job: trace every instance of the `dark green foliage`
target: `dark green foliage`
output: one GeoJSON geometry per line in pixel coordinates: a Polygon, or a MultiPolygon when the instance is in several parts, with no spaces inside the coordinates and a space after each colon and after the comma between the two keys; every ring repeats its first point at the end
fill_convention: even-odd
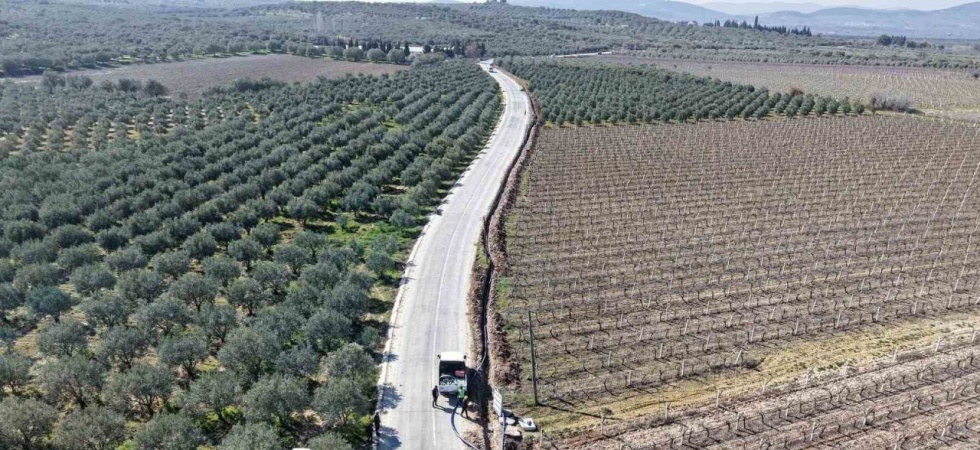
{"type": "Polygon", "coordinates": [[[202,231],[191,236],[185,241],[184,248],[191,258],[200,259],[213,255],[217,249],[217,241],[208,231],[202,231]]]}
{"type": "Polygon", "coordinates": [[[217,282],[223,287],[227,287],[230,282],[240,276],[242,268],[238,262],[231,258],[225,255],[218,255],[206,258],[201,263],[204,274],[209,278],[217,282]]]}
{"type": "Polygon", "coordinates": [[[251,275],[263,288],[272,292],[274,297],[280,295],[284,292],[286,285],[292,280],[292,275],[287,266],[279,263],[267,261],[260,261],[252,268],[251,275]]]}
{"type": "Polygon", "coordinates": [[[331,289],[340,278],[341,274],[336,265],[330,262],[319,262],[319,263],[306,267],[300,276],[299,281],[302,285],[309,286],[320,291],[325,291],[331,289]]]}
{"type": "Polygon", "coordinates": [[[23,304],[24,298],[22,293],[10,283],[2,283],[0,286],[0,323],[7,321],[9,313],[23,304]]]}
{"type": "Polygon", "coordinates": [[[195,307],[196,311],[200,311],[203,304],[212,302],[217,294],[219,287],[218,283],[212,279],[196,273],[186,273],[172,283],[169,289],[169,294],[175,298],[195,307]]]}
{"type": "Polygon", "coordinates": [[[279,450],[283,447],[275,428],[271,425],[261,422],[259,423],[248,423],[235,425],[217,448],[219,450],[279,450]]]}
{"type": "Polygon", "coordinates": [[[39,290],[57,285],[61,278],[59,270],[55,266],[48,264],[30,264],[22,266],[18,269],[13,281],[13,285],[22,292],[27,292],[33,290],[39,290]]]}
{"type": "Polygon", "coordinates": [[[227,297],[230,303],[240,308],[244,308],[249,316],[254,315],[255,310],[267,304],[272,300],[272,294],[265,290],[259,282],[251,278],[245,278],[234,281],[229,287],[227,293],[227,297]]]}
{"type": "Polygon", "coordinates": [[[163,336],[167,336],[177,330],[181,329],[191,321],[191,316],[189,311],[182,301],[174,298],[164,297],[152,303],[139,308],[135,314],[137,322],[143,329],[156,332],[163,336]]]}
{"type": "Polygon", "coordinates": [[[250,270],[253,262],[262,257],[263,253],[264,253],[261,246],[256,240],[250,238],[236,241],[230,243],[227,250],[229,255],[245,265],[246,269],[250,270]]]}
{"type": "Polygon", "coordinates": [[[366,375],[374,371],[375,367],[375,363],[369,354],[360,346],[356,344],[350,343],[330,354],[326,367],[327,374],[332,378],[337,378],[357,382],[369,378],[364,375],[366,375]]]}
{"type": "Polygon", "coordinates": [[[228,332],[237,325],[237,319],[235,311],[231,306],[223,305],[206,304],[195,318],[195,322],[204,332],[207,338],[213,343],[223,343],[228,332]]]}
{"type": "Polygon", "coordinates": [[[105,258],[105,263],[116,272],[125,272],[133,270],[145,268],[149,261],[139,248],[134,246],[121,250],[112,253],[105,258]]]}
{"type": "Polygon", "coordinates": [[[177,399],[177,403],[189,413],[199,416],[214,414],[222,421],[229,420],[225,415],[225,408],[236,404],[241,394],[241,387],[239,381],[231,372],[209,372],[201,375],[198,379],[191,383],[188,389],[177,399]]]}
{"type": "Polygon", "coordinates": [[[177,278],[190,270],[190,257],[188,253],[183,251],[178,251],[161,254],[151,259],[151,264],[156,272],[173,279],[177,278]]]}
{"type": "Polygon", "coordinates": [[[266,222],[259,225],[254,228],[249,232],[249,236],[264,247],[270,248],[278,242],[279,227],[275,224],[266,222]]]}
{"type": "Polygon", "coordinates": [[[75,269],[89,264],[95,264],[101,260],[102,256],[99,252],[99,248],[94,245],[87,244],[62,250],[55,262],[60,268],[66,272],[70,272],[75,269]]]}
{"type": "Polygon", "coordinates": [[[271,369],[281,350],[280,344],[276,340],[274,335],[265,331],[248,328],[236,328],[229,333],[225,343],[219,351],[217,357],[221,364],[238,375],[240,379],[246,382],[254,381],[262,374],[271,369]]]}
{"type": "Polygon", "coordinates": [[[347,344],[331,354],[326,365],[326,371],[329,381],[324,385],[316,390],[313,405],[314,409],[330,421],[348,422],[352,416],[366,415],[371,411],[371,397],[374,388],[373,384],[365,381],[371,379],[370,374],[374,373],[374,361],[358,344],[347,344]]]}
{"type": "Polygon", "coordinates": [[[25,304],[32,315],[39,318],[49,316],[53,318],[55,322],[59,322],[61,314],[73,305],[72,299],[65,293],[55,287],[41,287],[31,290],[26,294],[25,304]]]}
{"type": "Polygon", "coordinates": [[[104,368],[97,362],[81,355],[77,355],[69,358],[61,358],[49,361],[38,369],[38,382],[41,390],[52,403],[60,405],[74,404],[81,408],[88,406],[97,399],[103,384],[104,368]]]}
{"type": "Polygon", "coordinates": [[[133,442],[135,450],[194,450],[205,441],[204,436],[190,417],[176,414],[159,414],[149,421],[133,435],[133,442]]]}
{"type": "Polygon", "coordinates": [[[315,313],[306,323],[303,328],[303,334],[308,344],[322,353],[326,353],[337,348],[344,342],[348,341],[352,332],[351,320],[340,313],[328,308],[322,308],[315,313]]]}
{"type": "Polygon", "coordinates": [[[23,399],[12,397],[0,400],[0,447],[13,450],[30,450],[44,448],[48,438],[58,418],[58,413],[56,409],[42,402],[32,399],[23,399]]]}
{"type": "Polygon", "coordinates": [[[749,117],[764,104],[783,97],[779,94],[771,94],[766,90],[757,90],[751,86],[740,85],[648,67],[607,65],[596,63],[569,61],[551,61],[520,58],[505,58],[501,63],[517,76],[527,79],[542,108],[541,120],[559,125],[591,123],[654,122],[686,122],[690,120],[717,119],[733,120],[737,117],[749,117]]]}
{"type": "MultiPolygon", "coordinates": [[[[436,205],[438,192],[481,147],[500,110],[496,84],[471,63],[442,62],[384,77],[353,77],[300,84],[258,83],[246,90],[216,90],[193,102],[145,98],[145,83],[126,82],[105,87],[71,87],[67,78],[47,93],[0,85],[0,134],[18,130],[24,117],[45,115],[46,130],[31,131],[43,137],[58,126],[85,140],[86,149],[47,151],[42,137],[36,152],[0,159],[0,175],[8,189],[0,199],[0,292],[5,315],[3,345],[27,333],[45,333],[32,380],[17,376],[16,394],[40,393],[66,413],[108,405],[133,420],[119,430],[132,447],[149,441],[151,416],[174,413],[191,417],[208,442],[217,445],[244,414],[281,424],[305,408],[324,379],[320,371],[322,357],[354,340],[364,329],[373,288],[394,283],[361,268],[374,252],[402,253],[411,235],[402,235],[377,212],[398,205],[421,217],[436,205]],[[316,219],[329,219],[355,184],[378,188],[366,207],[339,216],[348,220],[345,231],[316,219]],[[68,292],[82,301],[70,317],[82,315],[88,328],[68,341],[52,339],[55,331],[75,327],[74,323],[53,324],[46,316],[64,317],[75,302],[68,292]],[[316,214],[304,228],[290,219],[290,205],[315,204],[316,214]],[[145,126],[159,117],[171,117],[178,128],[162,134],[145,126]],[[418,186],[404,184],[398,178],[408,165],[419,168],[418,186]],[[184,108],[201,111],[205,117],[181,117],[184,108]],[[24,305],[39,321],[24,320],[24,305]],[[83,335],[92,348],[76,346],[83,335]]],[[[304,444],[307,427],[273,427],[273,447],[304,444]]],[[[349,378],[346,385],[373,386],[376,375],[372,369],[349,378]]],[[[338,422],[309,417],[329,430],[338,422]]],[[[373,392],[357,389],[354,394],[370,402],[373,392]]],[[[261,443],[242,440],[243,448],[256,448],[261,443]]],[[[236,430],[224,441],[234,443],[236,430]]]]}
{"type": "Polygon", "coordinates": [[[124,273],[119,278],[117,282],[117,288],[121,296],[126,300],[134,303],[138,301],[147,302],[157,297],[166,290],[165,280],[161,274],[147,269],[141,269],[124,273]]]}
{"type": "Polygon", "coordinates": [[[111,289],[115,286],[116,278],[109,269],[109,268],[103,265],[92,264],[92,265],[83,266],[73,271],[70,280],[76,291],[82,294],[90,296],[103,289],[111,289]]]}
{"type": "Polygon", "coordinates": [[[93,406],[88,408],[73,411],[66,416],[55,430],[53,442],[58,449],[69,450],[113,450],[124,441],[126,436],[125,419],[117,413],[99,406],[93,406]]]}
{"type": "Polygon", "coordinates": [[[366,260],[366,267],[379,276],[385,276],[385,273],[396,268],[396,263],[389,253],[391,252],[372,250],[368,252],[366,260]]]}
{"type": "Polygon", "coordinates": [[[278,263],[286,265],[293,274],[299,274],[304,266],[308,265],[312,260],[312,254],[307,250],[292,244],[280,244],[273,247],[273,259],[278,263]]]}
{"type": "Polygon", "coordinates": [[[112,374],[106,383],[103,401],[121,413],[136,417],[145,417],[152,416],[163,404],[169,397],[173,388],[173,376],[168,369],[142,364],[134,364],[130,369],[124,372],[112,374]]]}
{"type": "Polygon", "coordinates": [[[135,360],[144,354],[150,343],[146,333],[142,329],[115,326],[102,333],[94,352],[95,358],[103,364],[122,370],[127,370],[131,367],[135,360]]]}
{"type": "Polygon", "coordinates": [[[38,334],[36,342],[37,347],[44,355],[63,357],[70,357],[77,354],[83,354],[87,348],[87,337],[88,333],[86,327],[79,322],[72,319],[63,321],[59,323],[52,323],[47,326],[38,334]]]}
{"type": "Polygon", "coordinates": [[[297,377],[311,377],[316,374],[320,361],[320,355],[312,349],[307,346],[296,346],[280,354],[276,362],[276,372],[297,377]]]}
{"type": "Polygon", "coordinates": [[[30,380],[30,371],[32,364],[30,359],[12,352],[0,354],[0,397],[2,397],[4,388],[8,389],[15,394],[19,392],[30,380]]]}
{"type": "Polygon", "coordinates": [[[339,434],[331,432],[327,432],[319,435],[308,442],[307,447],[311,450],[354,450],[354,447],[341,436],[339,434]]]}
{"type": "Polygon", "coordinates": [[[287,425],[291,420],[291,415],[300,412],[310,404],[310,397],[304,381],[294,377],[276,374],[259,379],[245,395],[243,403],[245,418],[250,422],[259,422],[268,421],[274,424],[287,425]]]}
{"type": "Polygon", "coordinates": [[[316,390],[312,405],[314,409],[328,421],[346,423],[350,421],[352,416],[365,415],[369,413],[372,407],[370,399],[365,394],[363,389],[352,389],[345,380],[337,379],[332,379],[316,390]]]}
{"type": "Polygon", "coordinates": [[[196,365],[208,357],[209,343],[203,336],[192,334],[185,334],[162,338],[157,347],[157,357],[160,363],[172,368],[180,370],[184,377],[191,379],[196,378],[196,365]]]}
{"type": "Polygon", "coordinates": [[[302,197],[291,200],[287,207],[289,216],[305,224],[310,220],[316,217],[319,212],[318,206],[313,202],[302,197]]]}

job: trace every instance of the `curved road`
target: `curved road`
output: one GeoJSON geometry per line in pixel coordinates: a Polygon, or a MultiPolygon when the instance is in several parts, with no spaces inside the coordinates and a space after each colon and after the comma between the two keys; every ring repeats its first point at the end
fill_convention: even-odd
{"type": "MultiPolygon", "coordinates": [[[[527,128],[531,125],[531,106],[527,96],[513,79],[499,72],[489,73],[497,82],[503,92],[504,110],[485,148],[466,170],[441,206],[440,213],[431,215],[408,260],[406,271],[393,308],[391,328],[379,379],[382,431],[379,449],[455,449],[464,448],[450,427],[451,404],[441,396],[438,409],[431,406],[431,389],[436,384],[437,354],[443,351],[467,351],[469,344],[466,298],[484,216],[488,214],[500,185],[504,182],[509,165],[517,155],[527,128]]],[[[457,424],[461,430],[467,429],[468,420],[457,417],[457,424]]],[[[468,367],[480,355],[468,355],[468,367]]],[[[489,67],[481,63],[485,71],[489,67]]]]}

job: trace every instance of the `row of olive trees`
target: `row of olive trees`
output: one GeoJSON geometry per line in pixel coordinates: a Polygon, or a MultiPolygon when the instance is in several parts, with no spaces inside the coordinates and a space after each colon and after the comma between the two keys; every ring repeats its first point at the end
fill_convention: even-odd
{"type": "Polygon", "coordinates": [[[408,55],[401,49],[392,49],[387,52],[377,48],[373,48],[366,51],[358,47],[351,47],[345,48],[338,46],[332,46],[327,49],[326,54],[335,59],[344,59],[352,61],[361,61],[366,59],[372,62],[387,62],[397,64],[404,63],[407,59],[408,55]]]}
{"type": "Polygon", "coordinates": [[[260,119],[237,117],[196,130],[114,142],[98,152],[39,152],[0,160],[0,176],[10,184],[0,204],[0,396],[0,448],[113,448],[125,444],[138,448],[195,448],[203,444],[225,449],[274,449],[291,446],[331,449],[362,443],[367,433],[362,420],[373,408],[376,350],[384,325],[374,318],[385,309],[376,288],[397,282],[398,259],[422,219],[485,140],[499,112],[495,84],[474,65],[448,62],[379,77],[352,77],[298,85],[247,83],[216,91],[202,101],[220,104],[246,104],[260,119]],[[26,338],[36,343],[29,352],[17,344],[26,338]]]}
{"type": "Polygon", "coordinates": [[[525,58],[503,58],[500,64],[518,76],[527,79],[542,108],[541,121],[557,124],[665,122],[681,122],[707,120],[761,119],[774,115],[784,115],[790,117],[811,115],[862,114],[865,105],[849,101],[808,95],[801,92],[772,93],[764,89],[648,67],[608,65],[599,63],[569,61],[563,62],[525,58]]]}

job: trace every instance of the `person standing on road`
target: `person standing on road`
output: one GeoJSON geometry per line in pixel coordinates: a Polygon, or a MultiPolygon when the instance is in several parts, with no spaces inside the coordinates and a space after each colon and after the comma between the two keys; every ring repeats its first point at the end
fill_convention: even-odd
{"type": "Polygon", "coordinates": [[[462,410],[462,414],[465,418],[467,415],[466,407],[467,405],[466,391],[464,387],[460,386],[457,393],[457,400],[458,404],[462,410]]]}
{"type": "Polygon", "coordinates": [[[381,421],[379,412],[376,411],[373,418],[374,432],[374,436],[377,442],[380,437],[381,421]]]}
{"type": "Polygon", "coordinates": [[[438,387],[436,386],[435,385],[432,389],[432,407],[437,407],[437,402],[439,393],[438,391],[438,387]]]}

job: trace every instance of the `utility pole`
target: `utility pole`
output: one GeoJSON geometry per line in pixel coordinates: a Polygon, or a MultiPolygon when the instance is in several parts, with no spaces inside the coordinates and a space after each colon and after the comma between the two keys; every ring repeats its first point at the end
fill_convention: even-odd
{"type": "Polygon", "coordinates": [[[534,336],[531,310],[527,311],[529,335],[530,342],[531,362],[532,379],[533,401],[535,406],[539,406],[538,397],[536,366],[536,356],[534,340],[534,336]]]}

